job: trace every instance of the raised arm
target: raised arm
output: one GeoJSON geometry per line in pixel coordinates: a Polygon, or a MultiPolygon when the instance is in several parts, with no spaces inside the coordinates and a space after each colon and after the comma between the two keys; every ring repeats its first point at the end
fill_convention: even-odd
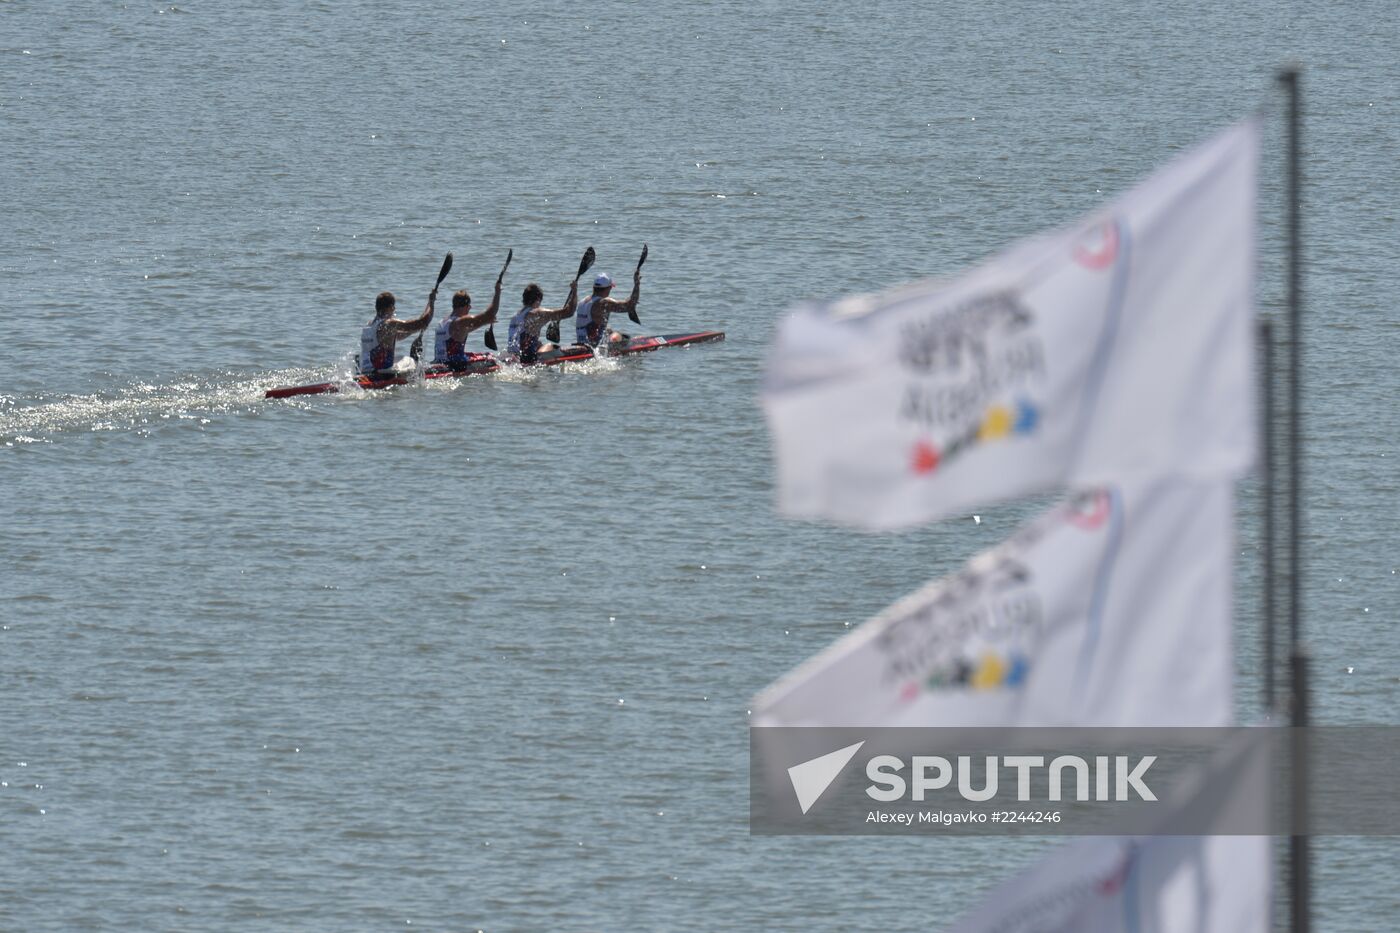
{"type": "Polygon", "coordinates": [[[491,303],[484,312],[474,315],[465,315],[452,320],[452,339],[457,340],[465,340],[466,336],[478,328],[496,323],[499,307],[501,287],[498,283],[491,303]]]}
{"type": "Polygon", "coordinates": [[[634,273],[633,287],[630,296],[624,301],[619,301],[615,299],[606,299],[606,307],[609,313],[619,312],[630,315],[637,308],[640,295],[640,267],[634,273]]]}
{"type": "Polygon", "coordinates": [[[492,301],[482,316],[484,323],[494,323],[499,309],[502,287],[503,269],[502,276],[496,282],[492,301]]]}
{"type": "Polygon", "coordinates": [[[477,315],[467,315],[460,319],[466,322],[466,333],[476,329],[496,322],[499,308],[502,286],[502,282],[498,279],[495,288],[492,301],[485,311],[477,315]]]}
{"type": "Polygon", "coordinates": [[[429,295],[425,311],[417,318],[407,321],[392,319],[388,322],[393,329],[395,338],[398,339],[422,330],[430,323],[434,314],[435,299],[437,291],[435,288],[429,295]]]}
{"type": "Polygon", "coordinates": [[[564,306],[560,309],[563,317],[571,316],[575,313],[577,305],[578,283],[579,278],[577,274],[571,283],[569,294],[564,306]]]}
{"type": "Polygon", "coordinates": [[[563,320],[571,316],[576,312],[578,281],[576,277],[572,282],[569,295],[564,305],[558,309],[538,308],[530,316],[540,323],[546,323],[563,320]]]}

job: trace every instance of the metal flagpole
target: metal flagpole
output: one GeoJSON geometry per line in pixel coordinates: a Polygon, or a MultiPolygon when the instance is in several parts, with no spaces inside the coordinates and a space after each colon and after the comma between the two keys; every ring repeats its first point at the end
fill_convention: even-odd
{"type": "Polygon", "coordinates": [[[1260,318],[1257,330],[1260,351],[1262,427],[1261,473],[1263,496],[1262,562],[1263,566],[1263,655],[1264,659],[1263,706],[1266,714],[1273,716],[1277,708],[1276,673],[1276,536],[1275,449],[1274,426],[1275,409],[1273,325],[1268,318],[1260,318]]]}
{"type": "Polygon", "coordinates": [[[1301,644],[1301,533],[1302,435],[1301,428],[1302,338],[1301,323],[1301,109],[1300,76],[1297,66],[1282,71],[1278,77],[1288,96],[1287,125],[1287,302],[1289,322],[1289,467],[1288,500],[1289,528],[1288,581],[1292,751],[1292,833],[1290,841],[1292,924],[1293,933],[1308,933],[1311,927],[1311,872],[1308,830],[1306,752],[1301,730],[1309,724],[1307,658],[1301,644]]]}
{"type": "MultiPolygon", "coordinates": [[[[1276,550],[1276,517],[1277,497],[1275,485],[1275,397],[1273,323],[1268,317],[1260,317],[1257,322],[1260,371],[1261,427],[1261,480],[1263,500],[1262,533],[1262,570],[1263,610],[1262,622],[1263,682],[1263,708],[1272,723],[1278,715],[1276,682],[1277,678],[1276,550]]],[[[1284,864],[1277,855],[1277,848],[1271,844],[1270,851],[1274,854],[1276,870],[1281,871],[1284,864]]],[[[1275,902],[1271,899],[1269,928],[1275,928],[1272,919],[1275,902]]]]}

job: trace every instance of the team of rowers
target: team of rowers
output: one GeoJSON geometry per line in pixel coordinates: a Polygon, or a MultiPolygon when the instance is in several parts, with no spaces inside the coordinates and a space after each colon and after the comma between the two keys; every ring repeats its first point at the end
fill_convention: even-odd
{"type": "MultiPolygon", "coordinates": [[[[635,320],[640,288],[640,261],[633,277],[632,292],[625,302],[610,297],[615,282],[607,273],[598,273],[593,280],[592,294],[582,302],[577,301],[578,281],[593,259],[591,247],[571,284],[566,302],[558,309],[543,308],[543,291],[537,283],[526,284],[522,295],[523,307],[509,321],[507,357],[525,366],[535,363],[541,353],[556,349],[556,344],[540,338],[546,326],[574,316],[576,344],[592,347],[626,340],[628,336],[608,328],[610,315],[620,311],[635,320]]],[[[437,286],[430,293],[425,311],[415,319],[401,320],[394,317],[395,296],[385,290],[376,297],[374,319],[362,329],[359,368],[362,374],[388,373],[394,369],[397,341],[425,330],[433,319],[437,286]]],[[[436,326],[433,365],[450,368],[463,367],[488,355],[467,352],[466,345],[469,334],[484,327],[490,329],[497,319],[505,269],[495,283],[493,300],[483,313],[471,315],[471,298],[464,288],[452,296],[452,314],[436,326]]],[[[487,342],[494,348],[493,336],[487,342]]]]}

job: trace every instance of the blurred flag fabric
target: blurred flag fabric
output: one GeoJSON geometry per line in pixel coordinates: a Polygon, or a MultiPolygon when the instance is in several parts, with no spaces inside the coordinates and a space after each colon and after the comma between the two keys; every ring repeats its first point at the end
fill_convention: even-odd
{"type": "MultiPolygon", "coordinates": [[[[1258,835],[1149,835],[1084,837],[1056,849],[1027,870],[992,889],[976,908],[948,929],[954,933],[1256,933],[1270,930],[1272,873],[1270,837],[1258,835]]],[[[1222,752],[1174,792],[1155,829],[1165,831],[1178,824],[1229,831],[1227,823],[1265,825],[1268,806],[1268,762],[1262,741],[1247,737],[1222,752]]]]}
{"type": "Polygon", "coordinates": [[[972,558],[958,573],[934,582],[891,606],[767,689],[753,701],[753,726],[1218,726],[1232,720],[1232,481],[1196,481],[1171,477],[1080,494],[1028,524],[1003,543],[972,558]]]}
{"type": "Polygon", "coordinates": [[[780,325],[768,364],[762,398],[775,445],[779,508],[791,516],[828,519],[870,529],[891,529],[927,522],[995,501],[1060,487],[1080,489],[1165,473],[1234,478],[1250,468],[1256,447],[1251,332],[1258,123],[1252,119],[1233,126],[1173,161],[1076,228],[1026,240],[957,278],[916,283],[890,291],[801,307],[780,325]]]}

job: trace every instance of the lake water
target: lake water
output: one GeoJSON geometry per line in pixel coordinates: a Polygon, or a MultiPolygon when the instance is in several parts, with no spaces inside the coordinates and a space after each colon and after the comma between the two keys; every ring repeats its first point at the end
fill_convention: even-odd
{"type": "MultiPolygon", "coordinates": [[[[953,272],[1017,237],[1073,220],[1190,143],[1259,106],[1270,110],[1261,198],[1260,308],[1281,308],[1281,102],[1271,77],[1289,59],[1307,65],[1307,629],[1315,660],[1319,721],[1391,722],[1400,692],[1400,411],[1395,296],[1400,290],[1400,23],[1389,3],[885,2],[803,9],[780,3],[500,4],[327,2],[50,4],[0,1],[0,283],[8,312],[0,381],[0,929],[936,930],[1049,843],[998,840],[750,838],[747,828],[747,702],[755,692],[887,603],[1000,539],[1039,504],[1007,505],[900,536],[870,536],[778,518],[757,387],[773,323],[792,302],[953,272]],[[416,314],[446,250],[457,257],[445,289],[469,288],[482,308],[507,248],[515,249],[504,307],[533,279],[557,305],[585,245],[624,281],[643,241],[651,246],[640,310],[646,333],[723,328],[727,343],[551,372],[280,402],[263,401],[265,387],[344,375],[377,291],[390,288],[416,314]]],[[[1332,840],[1319,844],[1319,930],[1376,930],[1400,907],[1399,849],[1389,841],[1332,840]]],[[[1245,484],[1239,569],[1239,710],[1258,713],[1257,495],[1245,484]]]]}

